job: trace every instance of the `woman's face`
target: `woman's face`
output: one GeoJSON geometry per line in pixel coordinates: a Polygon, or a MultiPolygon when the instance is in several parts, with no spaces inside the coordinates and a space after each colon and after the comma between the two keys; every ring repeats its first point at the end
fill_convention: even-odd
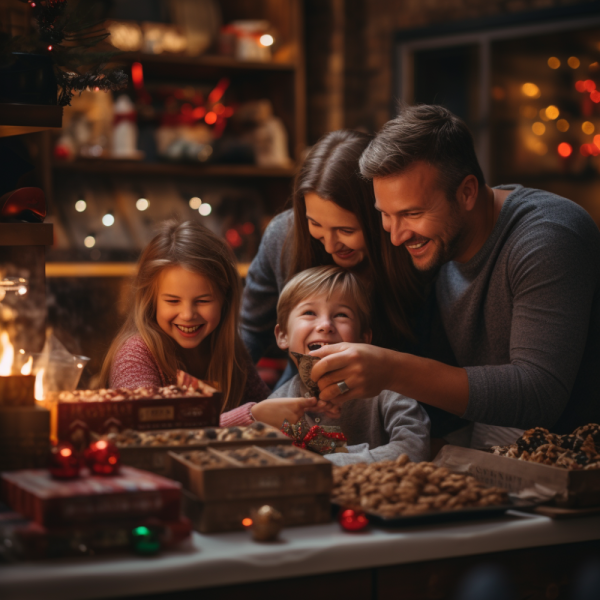
{"type": "Polygon", "coordinates": [[[334,262],[341,267],[348,268],[356,266],[364,260],[366,255],[366,249],[363,231],[355,214],[342,208],[333,201],[323,199],[314,193],[305,194],[306,215],[310,235],[321,242],[328,253],[332,255],[334,262]]]}

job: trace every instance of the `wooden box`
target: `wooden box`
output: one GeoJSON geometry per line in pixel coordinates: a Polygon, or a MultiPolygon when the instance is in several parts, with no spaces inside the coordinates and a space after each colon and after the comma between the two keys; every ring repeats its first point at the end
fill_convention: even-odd
{"type": "Polygon", "coordinates": [[[328,494],[319,495],[285,496],[257,498],[250,498],[226,501],[210,502],[204,503],[188,491],[183,490],[183,511],[191,521],[194,529],[202,533],[213,533],[245,530],[242,520],[250,516],[252,510],[257,510],[266,503],[282,513],[285,527],[328,523],[331,519],[331,509],[330,498],[328,494]]]}
{"type": "MultiPolygon", "coordinates": [[[[157,474],[169,477],[171,476],[171,462],[168,456],[168,452],[178,452],[192,450],[200,450],[208,447],[221,448],[236,448],[253,444],[261,446],[278,445],[291,445],[292,440],[273,427],[265,425],[265,431],[270,437],[245,438],[232,440],[205,439],[196,441],[192,444],[164,445],[120,445],[116,440],[116,444],[120,451],[122,463],[137,468],[150,471],[157,474]]],[[[166,434],[174,434],[184,430],[161,430],[154,432],[150,432],[150,435],[165,433],[166,434]]],[[[249,427],[228,428],[245,431],[249,427]]],[[[214,428],[218,432],[222,432],[224,428],[214,428]]]]}
{"type": "Polygon", "coordinates": [[[50,414],[48,410],[36,406],[24,407],[0,407],[0,471],[7,471],[21,469],[43,468],[47,466],[50,443],[50,414]]]}
{"type": "Polygon", "coordinates": [[[228,456],[226,452],[209,448],[205,450],[195,451],[210,453],[224,465],[213,468],[202,468],[190,460],[190,452],[180,453],[170,452],[168,456],[172,459],[171,476],[201,501],[208,502],[254,498],[265,498],[330,494],[332,489],[332,463],[320,456],[298,448],[293,448],[309,462],[299,464],[275,455],[258,446],[254,445],[246,447],[255,449],[258,454],[264,457],[267,464],[259,466],[251,466],[242,464],[228,456]]]}

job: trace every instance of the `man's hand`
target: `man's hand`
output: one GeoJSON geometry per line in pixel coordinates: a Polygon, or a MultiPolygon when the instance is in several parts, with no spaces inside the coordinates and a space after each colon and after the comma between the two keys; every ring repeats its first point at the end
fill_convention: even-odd
{"type": "Polygon", "coordinates": [[[310,398],[290,398],[270,399],[259,402],[251,409],[252,414],[255,419],[273,426],[279,429],[282,427],[284,420],[288,420],[290,423],[294,424],[301,420],[307,410],[318,412],[326,412],[326,407],[325,402],[318,401],[315,397],[310,398]]]}
{"type": "Polygon", "coordinates": [[[309,353],[322,359],[313,366],[311,375],[312,379],[317,382],[321,391],[320,400],[340,406],[345,402],[352,399],[363,399],[377,396],[383,389],[391,389],[394,367],[391,358],[398,353],[367,344],[341,343],[324,346],[309,353]],[[342,394],[337,384],[344,381],[350,390],[342,394]]]}

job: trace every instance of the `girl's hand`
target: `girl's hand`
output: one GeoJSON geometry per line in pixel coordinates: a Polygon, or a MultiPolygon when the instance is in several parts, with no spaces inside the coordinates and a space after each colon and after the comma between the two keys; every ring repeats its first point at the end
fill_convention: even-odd
{"type": "Polygon", "coordinates": [[[273,426],[279,429],[283,426],[284,419],[294,424],[301,420],[306,410],[313,410],[316,412],[324,411],[325,407],[324,403],[320,402],[314,397],[310,398],[292,398],[270,399],[259,402],[250,410],[255,419],[273,426]]]}

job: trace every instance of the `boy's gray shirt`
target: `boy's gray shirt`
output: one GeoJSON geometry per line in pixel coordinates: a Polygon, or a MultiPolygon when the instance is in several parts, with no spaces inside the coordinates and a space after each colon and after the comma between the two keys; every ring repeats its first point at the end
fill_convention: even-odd
{"type": "MultiPolygon", "coordinates": [[[[425,411],[416,401],[391,391],[384,390],[376,397],[363,400],[350,400],[343,405],[340,419],[333,419],[317,413],[307,412],[306,418],[310,425],[332,426],[340,426],[347,439],[349,453],[337,453],[324,456],[337,465],[343,465],[363,462],[368,463],[394,459],[405,452],[414,463],[430,459],[429,419],[425,411]]],[[[269,398],[285,398],[304,397],[308,390],[297,375],[273,392],[269,398]]]]}
{"type": "Polygon", "coordinates": [[[478,253],[466,263],[449,262],[441,268],[436,284],[436,296],[443,324],[458,365],[466,368],[469,384],[469,403],[463,418],[486,424],[525,429],[536,426],[546,427],[560,433],[571,433],[576,426],[591,422],[600,422],[600,231],[586,211],[571,201],[544,191],[509,185],[499,189],[514,189],[505,200],[493,231],[478,253]]]}

